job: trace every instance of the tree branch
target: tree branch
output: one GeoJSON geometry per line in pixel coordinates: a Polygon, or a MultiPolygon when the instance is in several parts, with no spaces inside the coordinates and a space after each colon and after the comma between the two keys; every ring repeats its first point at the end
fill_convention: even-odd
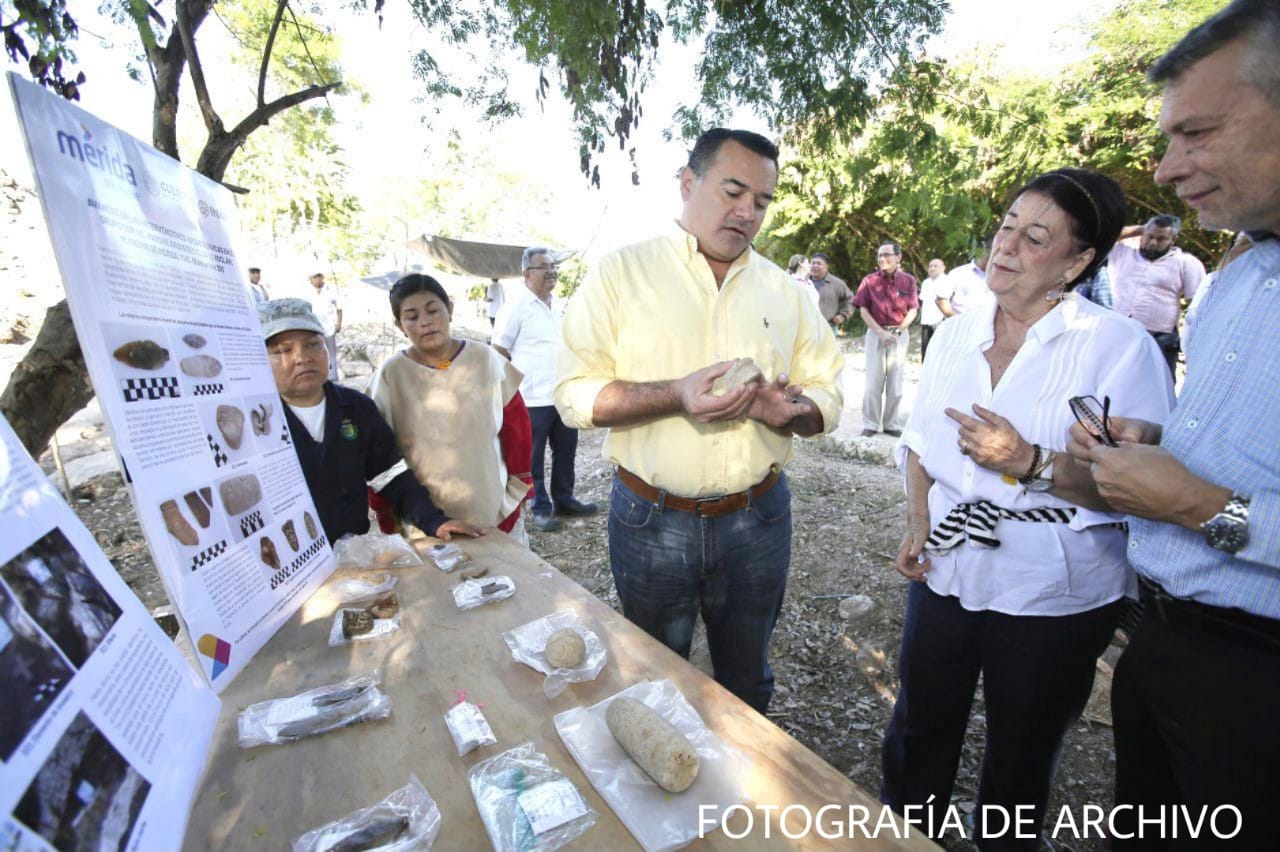
{"type": "Polygon", "coordinates": [[[270,119],[281,112],[312,99],[324,96],[341,85],[341,81],[322,85],[314,85],[282,97],[257,108],[237,124],[231,131],[212,134],[199,159],[196,170],[220,183],[233,155],[244,143],[252,132],[268,123],[270,119]]]}
{"type": "Polygon", "coordinates": [[[263,51],[258,83],[257,103],[259,108],[266,106],[265,90],[269,65],[275,39],[289,0],[278,0],[277,8],[263,51]]]}
{"type": "Polygon", "coordinates": [[[212,136],[223,132],[223,123],[213,107],[194,39],[194,32],[188,12],[188,4],[184,2],[177,2],[175,14],[175,24],[187,57],[189,72],[206,127],[212,136]]]}

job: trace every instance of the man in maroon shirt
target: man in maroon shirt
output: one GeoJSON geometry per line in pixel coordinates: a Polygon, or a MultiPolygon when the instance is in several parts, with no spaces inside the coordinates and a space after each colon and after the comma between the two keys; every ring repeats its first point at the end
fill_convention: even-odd
{"type": "Polygon", "coordinates": [[[861,436],[871,436],[882,430],[889,436],[900,436],[902,426],[899,410],[909,338],[909,327],[915,319],[919,305],[916,278],[900,270],[901,246],[890,240],[879,247],[877,255],[878,270],[863,278],[851,303],[858,308],[867,327],[865,339],[866,359],[866,379],[863,404],[864,427],[861,436]]]}

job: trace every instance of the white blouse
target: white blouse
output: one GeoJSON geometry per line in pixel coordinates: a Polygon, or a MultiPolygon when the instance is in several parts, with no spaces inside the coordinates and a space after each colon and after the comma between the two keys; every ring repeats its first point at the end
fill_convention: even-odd
{"type": "MultiPolygon", "coordinates": [[[[908,449],[913,450],[934,482],[928,497],[931,530],[958,504],[985,500],[1014,512],[1043,507],[1072,508],[1073,504],[1048,493],[1032,493],[959,454],[957,424],[943,412],[949,407],[973,416],[973,402],[1007,418],[1025,440],[1060,452],[1066,449],[1068,428],[1075,421],[1067,402],[1074,395],[1110,396],[1112,414],[1163,423],[1172,408],[1174,393],[1167,366],[1152,337],[1135,321],[1070,294],[1028,331],[1024,342],[994,390],[984,352],[994,344],[995,300],[940,325],[929,347],[936,353],[924,366],[913,413],[895,449],[896,462],[905,470],[908,449]]],[[[995,531],[1002,545],[994,550],[966,541],[944,554],[929,553],[932,567],[925,577],[931,589],[942,596],[956,596],[966,609],[1030,615],[1066,615],[1095,608],[1134,591],[1132,572],[1125,559],[1125,533],[1108,525],[1124,520],[1124,516],[1078,508],[1070,524],[1001,520],[995,531]]]]}

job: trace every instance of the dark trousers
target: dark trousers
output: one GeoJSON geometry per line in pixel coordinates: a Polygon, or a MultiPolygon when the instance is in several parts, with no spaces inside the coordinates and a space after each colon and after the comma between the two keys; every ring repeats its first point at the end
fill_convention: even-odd
{"type": "MultiPolygon", "coordinates": [[[[1114,849],[1169,850],[1280,850],[1280,843],[1280,645],[1207,636],[1161,622],[1149,606],[1115,671],[1112,699],[1116,753],[1116,804],[1141,807],[1147,820],[1174,806],[1185,806],[1193,823],[1206,807],[1205,824],[1198,839],[1189,838],[1185,822],[1180,825],[1177,838],[1150,821],[1144,825],[1142,838],[1120,838],[1138,829],[1137,814],[1130,808],[1117,811],[1114,849]],[[1228,840],[1215,838],[1209,831],[1209,815],[1225,804],[1240,809],[1242,833],[1228,840]]],[[[1235,817],[1220,812],[1217,825],[1227,834],[1234,830],[1235,817]]]]}
{"type": "MultiPolygon", "coordinates": [[[[982,850],[1038,850],[1040,839],[1014,837],[1015,807],[1033,805],[1034,833],[1040,830],[1063,737],[1089,699],[1097,660],[1111,639],[1119,613],[1119,601],[1079,614],[1052,617],[1004,615],[993,611],[966,611],[955,597],[939,596],[922,583],[912,582],[909,589],[899,664],[900,690],[883,746],[882,801],[901,813],[907,804],[931,808],[935,826],[942,827],[959,763],[964,736],[979,675],[983,677],[987,730],[975,825],[978,845],[982,850]],[[1000,806],[1011,820],[1004,837],[983,837],[982,805],[1000,806]]],[[[986,831],[999,834],[1004,824],[995,811],[986,831]]]]}
{"type": "Polygon", "coordinates": [[[575,485],[575,461],[578,438],[578,431],[564,424],[556,408],[552,405],[529,407],[533,443],[531,469],[535,492],[533,510],[534,514],[549,514],[553,512],[553,505],[572,499],[575,485]],[[544,482],[545,456],[548,442],[551,449],[552,463],[550,498],[544,482]]]}
{"type": "Polygon", "coordinates": [[[790,493],[784,475],[770,491],[752,500],[745,509],[715,518],[705,518],[643,499],[615,477],[610,501],[609,542],[611,569],[626,618],[687,660],[697,618],[700,612],[706,628],[714,676],[719,683],[762,714],[766,712],[773,689],[773,674],[768,660],[771,636],[783,602],[790,560],[791,534],[790,493]]]}
{"type": "Polygon", "coordinates": [[[921,324],[921,361],[924,361],[930,341],[936,330],[936,326],[921,324]]]}
{"type": "Polygon", "coordinates": [[[1169,332],[1149,332],[1155,340],[1160,349],[1172,376],[1176,377],[1176,370],[1180,348],[1180,336],[1176,330],[1169,332]]]}

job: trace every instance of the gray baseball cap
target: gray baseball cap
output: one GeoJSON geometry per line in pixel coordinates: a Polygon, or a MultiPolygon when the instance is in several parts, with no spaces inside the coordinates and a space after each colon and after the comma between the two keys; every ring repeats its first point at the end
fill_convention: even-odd
{"type": "Polygon", "coordinates": [[[297,330],[324,335],[324,328],[313,312],[309,303],[305,300],[297,298],[280,298],[262,303],[258,308],[259,318],[265,340],[283,332],[297,330]]]}

